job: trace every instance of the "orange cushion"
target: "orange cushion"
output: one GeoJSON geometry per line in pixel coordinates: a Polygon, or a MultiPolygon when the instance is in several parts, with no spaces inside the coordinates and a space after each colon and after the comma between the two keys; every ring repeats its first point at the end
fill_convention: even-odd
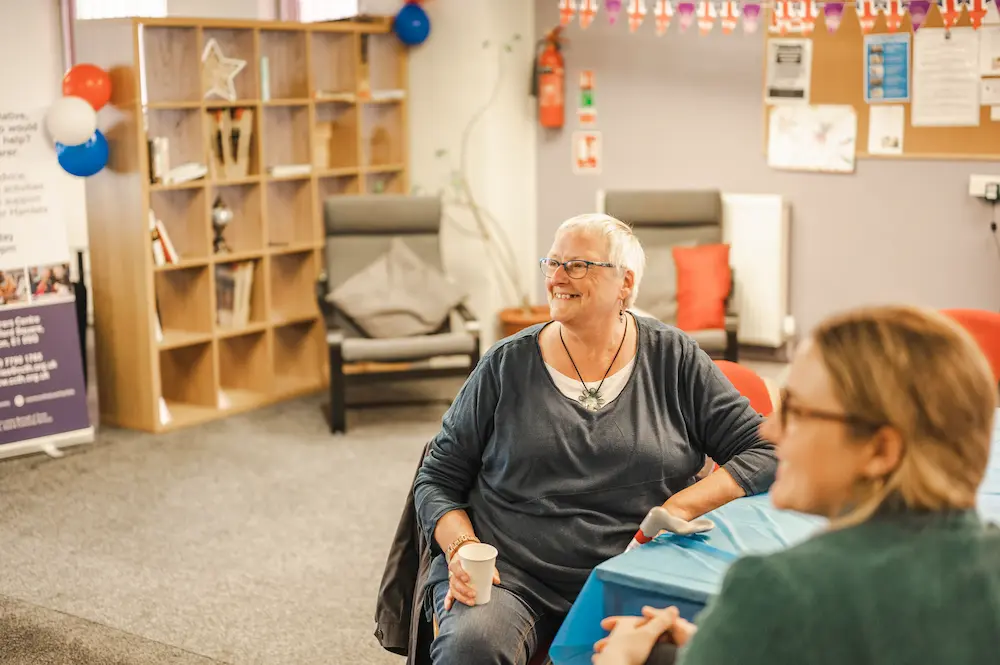
{"type": "Polygon", "coordinates": [[[730,244],[707,244],[690,247],[680,246],[673,247],[673,254],[677,270],[677,327],[689,331],[725,328],[725,301],[730,291],[732,275],[729,262],[730,244]]]}

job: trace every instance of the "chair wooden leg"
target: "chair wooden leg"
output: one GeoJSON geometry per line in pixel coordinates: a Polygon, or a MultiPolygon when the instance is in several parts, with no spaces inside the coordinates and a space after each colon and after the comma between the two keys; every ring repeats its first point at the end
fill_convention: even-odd
{"type": "Polygon", "coordinates": [[[330,412],[329,416],[331,433],[341,433],[346,432],[346,404],[345,400],[346,380],[343,369],[343,358],[341,345],[336,343],[328,345],[329,353],[329,361],[330,377],[329,386],[330,412]]]}
{"type": "Polygon", "coordinates": [[[738,339],[736,331],[727,331],[726,338],[727,338],[725,351],[724,352],[724,359],[731,362],[738,362],[739,356],[738,339]]]}

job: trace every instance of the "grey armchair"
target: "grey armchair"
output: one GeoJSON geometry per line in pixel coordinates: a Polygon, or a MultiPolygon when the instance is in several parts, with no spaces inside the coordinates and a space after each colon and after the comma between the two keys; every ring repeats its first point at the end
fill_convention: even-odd
{"type": "MultiPolygon", "coordinates": [[[[670,325],[675,324],[677,311],[676,288],[676,268],[672,254],[672,247],[723,242],[723,217],[721,192],[714,190],[607,190],[598,193],[598,210],[630,224],[646,252],[646,268],[635,306],[670,325]]],[[[738,313],[735,309],[733,294],[737,278],[734,271],[730,292],[726,302],[725,328],[687,331],[708,354],[734,362],[738,360],[738,313]]]]}
{"type": "Polygon", "coordinates": [[[346,388],[354,383],[469,375],[480,357],[479,324],[464,304],[464,296],[443,275],[440,246],[441,202],[437,197],[383,194],[375,195],[337,195],[324,200],[326,271],[317,284],[317,298],[326,320],[330,370],[330,426],[333,433],[346,431],[346,388]]]}

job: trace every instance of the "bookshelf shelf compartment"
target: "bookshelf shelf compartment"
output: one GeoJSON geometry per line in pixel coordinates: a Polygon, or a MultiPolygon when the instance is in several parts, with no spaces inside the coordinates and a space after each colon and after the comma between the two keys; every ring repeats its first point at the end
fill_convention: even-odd
{"type": "Polygon", "coordinates": [[[270,247],[284,247],[313,241],[317,238],[312,203],[312,183],[310,179],[274,181],[268,183],[267,201],[268,209],[268,239],[270,247]]]}
{"type": "Polygon", "coordinates": [[[314,165],[322,170],[358,167],[358,113],[356,105],[336,103],[316,104],[316,117],[315,140],[313,148],[314,165]]]}
{"type": "MultiPolygon", "coordinates": [[[[224,57],[233,58],[244,60],[246,64],[242,71],[238,73],[234,79],[234,84],[237,100],[246,99],[256,99],[258,95],[257,85],[259,78],[256,62],[255,41],[254,30],[247,29],[205,28],[203,32],[203,42],[207,45],[212,38],[217,42],[224,57]]],[[[236,103],[213,96],[205,98],[207,103],[214,103],[232,104],[236,103]]],[[[204,84],[203,92],[206,92],[210,83],[207,79],[204,84]]]]}
{"type": "Polygon", "coordinates": [[[200,68],[201,44],[196,27],[178,27],[141,25],[139,40],[143,51],[141,80],[146,94],[145,100],[149,103],[201,102],[200,68]]]}
{"type": "Polygon", "coordinates": [[[207,155],[202,130],[200,108],[160,109],[155,108],[146,110],[147,134],[149,138],[164,138],[168,140],[167,169],[175,168],[186,163],[207,164],[207,155]]]}
{"type": "Polygon", "coordinates": [[[401,194],[405,193],[403,175],[398,172],[387,171],[370,173],[365,176],[366,189],[366,193],[373,194],[392,193],[397,194],[401,194]]]}
{"type": "Polygon", "coordinates": [[[296,30],[261,30],[260,35],[260,56],[267,59],[267,77],[269,81],[269,89],[261,90],[264,100],[309,99],[309,82],[307,70],[306,32],[296,30]]]}
{"type": "Polygon", "coordinates": [[[216,302],[216,315],[215,320],[216,330],[219,334],[228,336],[256,327],[265,322],[265,290],[264,265],[262,259],[246,259],[228,263],[217,263],[214,270],[216,302]]]}
{"type": "Polygon", "coordinates": [[[318,317],[318,310],[315,298],[315,283],[319,272],[314,250],[299,253],[274,255],[270,258],[271,314],[271,322],[280,325],[292,321],[318,317]]]}
{"type": "Polygon", "coordinates": [[[307,321],[276,327],[273,332],[274,336],[274,385],[277,392],[285,395],[308,391],[321,386],[324,379],[323,365],[325,358],[325,345],[323,325],[321,321],[307,321]]]}
{"type": "Polygon", "coordinates": [[[211,252],[209,224],[206,215],[206,202],[204,189],[176,189],[150,192],[151,209],[166,231],[166,238],[173,247],[181,261],[207,258],[211,252]]]}
{"type": "Polygon", "coordinates": [[[273,385],[271,370],[268,363],[268,353],[266,332],[261,331],[220,340],[218,349],[220,378],[221,408],[227,409],[240,409],[246,406],[262,403],[273,385]]]}
{"type": "Polygon", "coordinates": [[[205,267],[193,267],[155,273],[155,292],[160,324],[165,342],[175,333],[187,333],[197,335],[210,335],[213,330],[213,320],[211,314],[211,307],[209,269],[205,267]]]}
{"type": "Polygon", "coordinates": [[[230,208],[233,214],[232,220],[223,231],[223,236],[232,253],[237,254],[263,251],[265,246],[261,194],[261,186],[257,184],[219,186],[215,188],[212,197],[212,206],[218,200],[230,208]]]}
{"type": "Polygon", "coordinates": [[[160,428],[165,429],[202,422],[210,418],[217,407],[216,381],[211,341],[199,344],[161,351],[159,355],[160,395],[167,412],[167,417],[165,422],[160,413],[159,424],[160,428]]]}
{"type": "Polygon", "coordinates": [[[402,140],[404,129],[402,106],[395,104],[364,104],[363,108],[362,121],[362,134],[363,164],[367,167],[377,167],[394,166],[404,161],[404,144],[402,140]]]}
{"type": "MultiPolygon", "coordinates": [[[[268,174],[274,167],[306,165],[311,165],[310,148],[309,106],[271,106],[263,109],[264,117],[264,161],[268,174]]],[[[280,176],[277,172],[272,175],[280,176]]]]}
{"type": "Polygon", "coordinates": [[[73,26],[77,59],[120,74],[119,101],[98,111],[100,126],[114,127],[123,113],[134,121],[116,144],[117,164],[85,180],[95,326],[97,390],[102,425],[160,432],[205,422],[321,389],[329,382],[324,322],[316,302],[316,281],[324,262],[323,203],[332,196],[380,191],[405,191],[407,184],[407,49],[399,45],[389,20],[345,20],[330,24],[167,17],[79,21],[73,26]],[[213,39],[224,56],[247,61],[234,80],[236,100],[208,96],[201,58],[213,39]],[[247,314],[220,326],[218,305],[236,297],[235,285],[226,295],[218,270],[243,261],[251,268],[241,311],[247,314]],[[165,139],[161,172],[191,163],[208,167],[205,177],[181,183],[151,182],[149,146],[153,138],[165,139]],[[222,234],[230,251],[215,253],[213,246],[212,209],[218,196],[234,214],[222,234]],[[177,262],[161,264],[147,225],[152,216],[176,250],[177,262]],[[238,159],[220,160],[219,145],[233,156],[233,118],[253,116],[241,129],[238,159]],[[149,321],[149,334],[136,334],[136,323],[149,321]]]}

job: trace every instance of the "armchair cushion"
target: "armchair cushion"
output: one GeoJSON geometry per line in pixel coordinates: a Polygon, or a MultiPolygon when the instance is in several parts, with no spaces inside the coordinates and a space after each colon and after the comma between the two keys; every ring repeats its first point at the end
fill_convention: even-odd
{"type": "Polygon", "coordinates": [[[643,277],[636,301],[636,305],[649,315],[663,322],[674,324],[677,319],[677,267],[673,255],[673,246],[694,247],[696,242],[680,242],[673,245],[655,245],[646,249],[646,263],[643,277]]]}
{"type": "Polygon", "coordinates": [[[409,337],[437,332],[447,320],[451,311],[463,301],[465,294],[436,268],[426,263],[400,238],[394,238],[387,251],[341,284],[328,296],[328,300],[354,322],[369,337],[379,339],[409,337]]]}
{"type": "Polygon", "coordinates": [[[729,261],[730,245],[721,243],[686,247],[673,247],[673,253],[677,268],[677,298],[678,302],[677,327],[687,331],[715,329],[724,329],[726,322],[726,301],[730,292],[732,277],[729,261]]]}

